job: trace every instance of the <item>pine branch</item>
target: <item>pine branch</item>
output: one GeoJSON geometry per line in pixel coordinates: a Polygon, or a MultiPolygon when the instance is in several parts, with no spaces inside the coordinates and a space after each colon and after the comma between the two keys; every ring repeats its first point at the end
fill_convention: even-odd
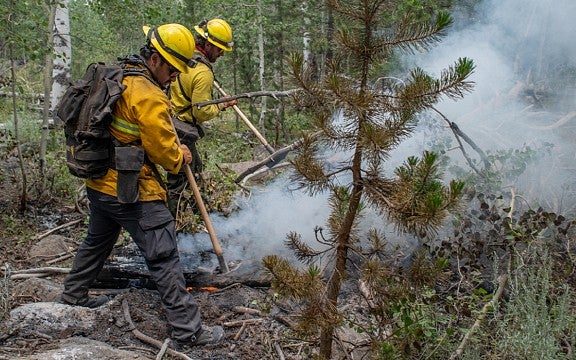
{"type": "Polygon", "coordinates": [[[314,258],[323,253],[323,252],[315,250],[309,246],[301,240],[301,235],[294,232],[290,232],[285,243],[286,246],[294,252],[298,260],[308,263],[313,262],[314,258]]]}
{"type": "Polygon", "coordinates": [[[382,46],[387,47],[398,47],[409,52],[424,51],[428,50],[435,44],[439,42],[441,37],[445,35],[444,30],[453,23],[452,17],[447,12],[440,12],[437,17],[435,22],[422,24],[418,23],[413,23],[407,16],[402,20],[394,33],[389,36],[384,36],[382,46]]]}

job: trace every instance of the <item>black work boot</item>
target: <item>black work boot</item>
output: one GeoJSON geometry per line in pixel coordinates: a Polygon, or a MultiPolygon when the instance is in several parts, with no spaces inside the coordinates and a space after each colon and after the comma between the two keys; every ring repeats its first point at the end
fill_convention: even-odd
{"type": "Polygon", "coordinates": [[[194,346],[198,346],[210,344],[214,344],[218,343],[223,339],[224,335],[224,329],[220,326],[212,326],[202,325],[201,329],[193,336],[188,341],[182,342],[176,342],[176,348],[184,352],[194,346]]]}
{"type": "Polygon", "coordinates": [[[74,306],[80,306],[90,308],[95,308],[99,307],[103,305],[109,301],[109,298],[105,295],[98,295],[100,296],[96,296],[92,297],[88,296],[75,302],[71,302],[64,299],[61,299],[61,303],[74,306]]]}

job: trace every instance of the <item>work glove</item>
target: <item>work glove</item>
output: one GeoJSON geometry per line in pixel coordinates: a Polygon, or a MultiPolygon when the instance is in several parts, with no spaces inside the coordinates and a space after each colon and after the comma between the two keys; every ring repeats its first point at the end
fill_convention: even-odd
{"type": "MultiPolygon", "coordinates": [[[[227,108],[232,106],[237,105],[238,101],[235,99],[232,100],[226,102],[220,103],[219,102],[218,106],[221,111],[223,111],[227,108]]],[[[228,97],[227,95],[226,97],[228,97]]]]}

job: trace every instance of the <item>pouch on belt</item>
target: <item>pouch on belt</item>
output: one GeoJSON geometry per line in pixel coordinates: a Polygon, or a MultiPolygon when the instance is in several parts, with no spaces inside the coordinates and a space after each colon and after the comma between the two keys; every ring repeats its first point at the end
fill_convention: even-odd
{"type": "Polygon", "coordinates": [[[145,153],[143,149],[138,147],[115,147],[115,155],[116,169],[118,173],[117,182],[117,197],[119,202],[128,204],[137,202],[139,198],[139,190],[138,181],[139,175],[144,163],[145,153]]]}

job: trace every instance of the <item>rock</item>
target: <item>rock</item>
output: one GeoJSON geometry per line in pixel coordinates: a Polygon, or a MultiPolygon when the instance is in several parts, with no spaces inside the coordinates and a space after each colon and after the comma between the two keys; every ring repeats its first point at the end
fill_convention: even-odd
{"type": "Polygon", "coordinates": [[[139,360],[150,359],[150,357],[134,352],[116,349],[105,343],[93,340],[83,337],[74,337],[59,341],[58,348],[40,353],[36,354],[19,357],[12,357],[12,359],[25,360],[91,360],[95,359],[104,360],[139,360]]]}
{"type": "Polygon", "coordinates": [[[29,252],[30,258],[32,262],[37,263],[45,259],[54,258],[68,252],[69,250],[64,237],[59,235],[50,235],[40,240],[34,245],[31,248],[29,252]]]}
{"type": "Polygon", "coordinates": [[[32,334],[40,333],[56,339],[61,338],[65,338],[75,333],[80,333],[89,332],[95,325],[100,309],[91,309],[77,306],[73,306],[52,302],[40,302],[22,305],[14,309],[10,312],[10,317],[7,323],[7,328],[14,334],[25,337],[32,334]]]}
{"type": "Polygon", "coordinates": [[[46,279],[36,278],[30,278],[13,285],[12,294],[15,299],[19,301],[21,299],[45,302],[54,302],[58,301],[63,290],[63,286],[46,279]]]}

